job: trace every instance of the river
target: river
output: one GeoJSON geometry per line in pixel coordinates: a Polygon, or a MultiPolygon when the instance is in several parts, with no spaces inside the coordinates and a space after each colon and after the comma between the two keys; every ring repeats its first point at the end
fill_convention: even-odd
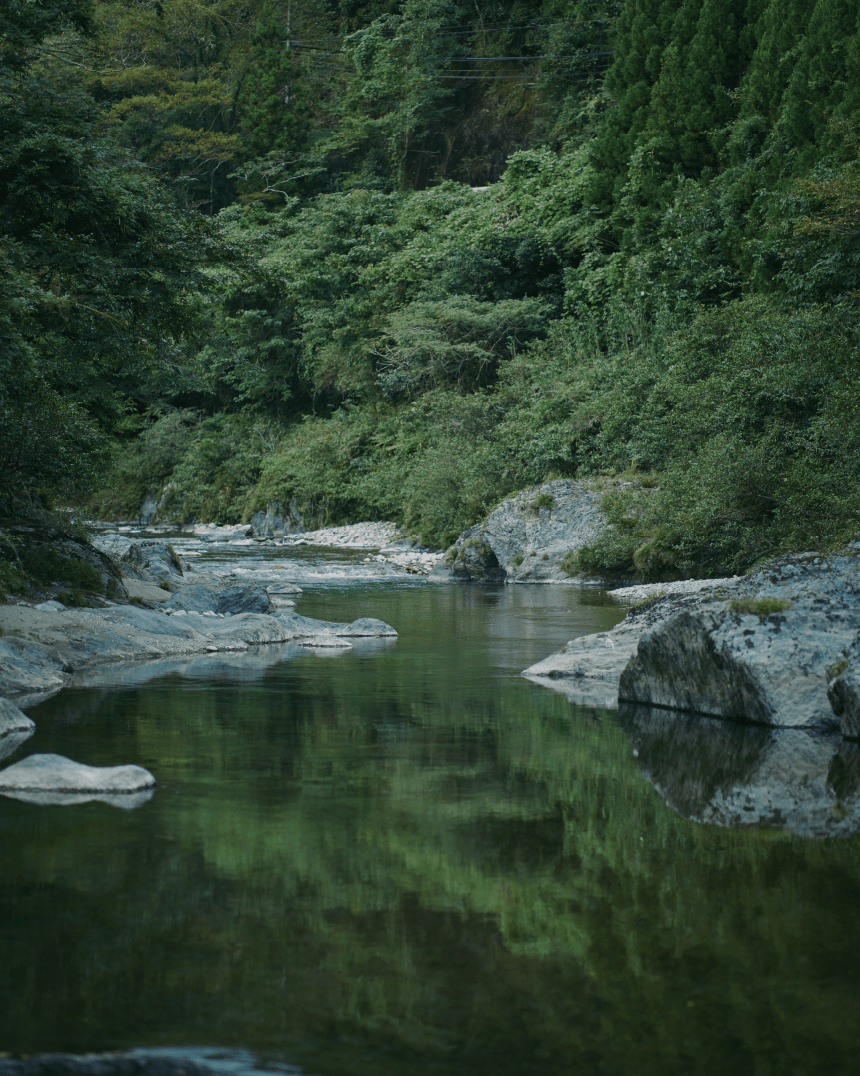
{"type": "MultiPolygon", "coordinates": [[[[10,761],[37,751],[53,751],[97,766],[138,762],[159,781],[152,799],[133,810],[96,802],[70,807],[40,807],[0,796],[0,1049],[15,1054],[133,1049],[217,1063],[224,1073],[246,1074],[258,1067],[326,1076],[512,1076],[854,1073],[860,1041],[860,838],[808,840],[784,828],[704,825],[682,817],[647,780],[616,712],[582,708],[518,675],[574,635],[608,629],[624,612],[602,591],[552,586],[439,586],[417,577],[371,570],[357,553],[297,549],[283,573],[305,587],[297,610],[329,621],[378,616],[399,630],[396,641],[368,641],[347,652],[271,647],[246,655],[211,655],[155,664],[103,669],[28,711],[38,732],[10,761]]],[[[215,566],[233,557],[249,577],[284,554],[269,545],[200,553],[215,566]]]]}

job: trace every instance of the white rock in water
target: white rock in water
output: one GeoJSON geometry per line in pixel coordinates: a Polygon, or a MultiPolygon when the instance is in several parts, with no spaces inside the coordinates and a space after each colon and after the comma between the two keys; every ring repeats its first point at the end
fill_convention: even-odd
{"type": "Polygon", "coordinates": [[[94,767],[75,762],[63,756],[52,754],[34,754],[0,772],[0,793],[17,793],[103,794],[118,795],[137,793],[150,789],[155,786],[155,780],[151,773],[138,765],[125,765],[114,767],[94,767]]]}

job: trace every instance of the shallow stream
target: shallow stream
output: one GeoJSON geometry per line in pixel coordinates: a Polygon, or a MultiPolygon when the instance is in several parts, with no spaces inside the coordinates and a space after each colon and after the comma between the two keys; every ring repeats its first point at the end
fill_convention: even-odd
{"type": "MultiPolygon", "coordinates": [[[[356,553],[293,548],[287,568],[273,546],[200,551],[213,567],[239,560],[241,572],[279,571],[305,588],[298,611],[327,621],[379,616],[400,632],[397,641],[368,641],[345,653],[270,646],[254,653],[104,669],[29,711],[38,731],[10,760],[49,750],[98,766],[138,762],[159,780],[152,799],[131,811],[96,802],[70,807],[37,806],[0,797],[0,1049],[13,1053],[142,1049],[201,1059],[218,1046],[222,1072],[249,1073],[257,1064],[326,1076],[567,1076],[575,1074],[855,1073],[860,1038],[860,838],[810,839],[776,827],[703,825],[673,810],[644,774],[617,713],[579,708],[518,674],[575,635],[609,629],[625,612],[601,591],[559,587],[443,586],[370,567],[356,553]]],[[[675,772],[675,784],[689,793],[694,778],[675,772]]]]}

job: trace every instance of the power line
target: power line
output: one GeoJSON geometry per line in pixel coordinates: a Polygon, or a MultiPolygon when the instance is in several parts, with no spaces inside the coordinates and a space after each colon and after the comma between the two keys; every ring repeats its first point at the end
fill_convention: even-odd
{"type": "MultiPolygon", "coordinates": [[[[535,23],[510,26],[488,26],[457,30],[441,30],[436,32],[434,36],[469,36],[467,35],[506,31],[536,29],[549,29],[566,25],[559,22],[551,22],[549,23],[535,23]]],[[[353,34],[333,34],[304,34],[300,40],[337,40],[353,34]]],[[[602,19],[584,20],[570,24],[570,28],[574,30],[581,26],[597,24],[597,23],[606,24],[611,22],[611,18],[600,18],[602,19]]],[[[362,32],[369,27],[364,27],[360,30],[353,31],[354,34],[362,32]]],[[[383,33],[394,35],[397,31],[384,31],[383,33]]]]}

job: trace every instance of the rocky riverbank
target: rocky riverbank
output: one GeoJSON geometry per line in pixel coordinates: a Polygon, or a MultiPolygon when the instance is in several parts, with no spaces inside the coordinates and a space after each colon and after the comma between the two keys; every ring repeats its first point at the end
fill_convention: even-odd
{"type": "Polygon", "coordinates": [[[825,557],[812,553],[776,559],[740,578],[666,586],[633,608],[613,631],[571,640],[563,649],[526,670],[524,676],[563,692],[574,701],[613,708],[621,702],[725,718],[739,719],[769,726],[838,731],[850,737],[860,737],[860,542],[842,555],[825,557]]]}
{"type": "MultiPolygon", "coordinates": [[[[20,709],[45,699],[88,671],[99,666],[199,654],[242,653],[266,644],[289,644],[324,652],[349,650],[358,641],[395,639],[396,629],[375,618],[362,617],[347,623],[316,620],[296,613],[293,606],[302,589],[287,581],[238,583],[231,572],[196,572],[166,543],[153,540],[129,543],[119,563],[111,599],[93,596],[93,607],[68,608],[55,599],[32,604],[20,600],[0,606],[0,759],[10,756],[34,731],[33,723],[20,709]]],[[[34,755],[0,771],[0,793],[37,803],[83,802],[104,796],[123,807],[135,806],[150,796],[154,778],[138,767],[87,767],[54,754],[34,755]]]]}

